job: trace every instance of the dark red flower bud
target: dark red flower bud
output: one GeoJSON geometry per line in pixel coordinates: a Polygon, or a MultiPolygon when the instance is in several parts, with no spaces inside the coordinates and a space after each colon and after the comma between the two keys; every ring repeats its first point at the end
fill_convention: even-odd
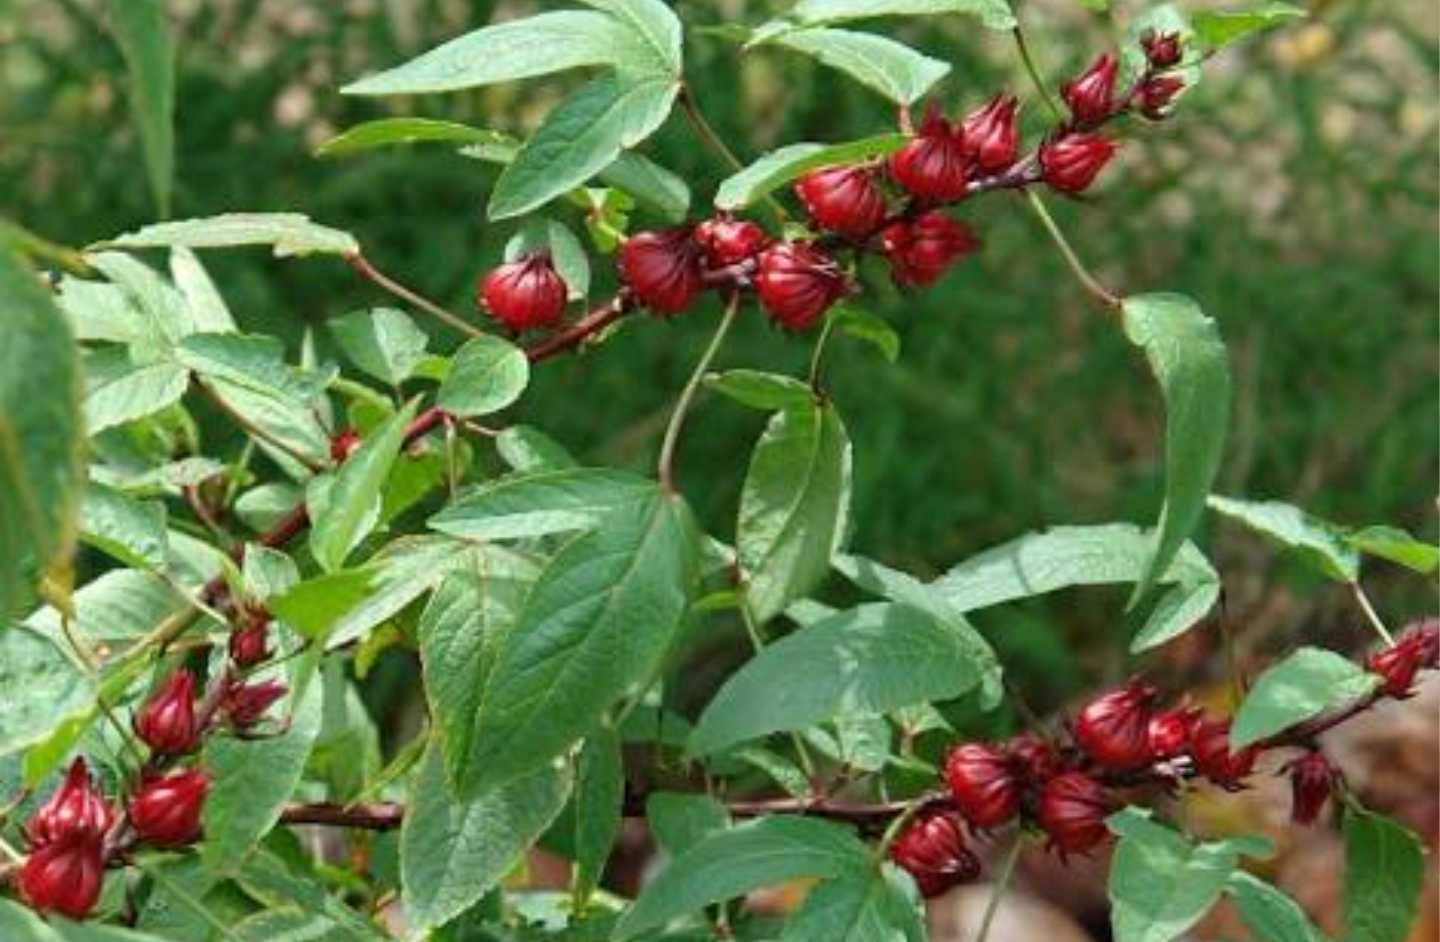
{"type": "Polygon", "coordinates": [[[1017,159],[1019,139],[1017,115],[1018,100],[1015,96],[1001,93],[981,108],[973,112],[963,121],[962,132],[966,151],[981,169],[988,172],[997,172],[1011,165],[1017,159]]]}
{"type": "Polygon", "coordinates": [[[1391,646],[1370,655],[1366,663],[1368,669],[1382,678],[1381,690],[1389,696],[1402,699],[1409,696],[1420,668],[1434,668],[1440,649],[1440,623],[1433,620],[1423,622],[1416,628],[1403,635],[1391,646]]]}
{"type": "Polygon", "coordinates": [[[979,249],[980,243],[965,225],[952,219],[942,211],[932,210],[911,221],[902,220],[887,226],[882,234],[882,246],[891,265],[892,278],[899,285],[927,285],[938,279],[957,258],[979,249]]]}
{"type": "Polygon", "coordinates": [[[210,782],[209,776],[202,769],[194,768],[176,772],[160,777],[151,777],[144,781],[129,803],[129,819],[141,839],[160,846],[177,847],[191,844],[201,836],[201,813],[210,782]]]}
{"type": "Polygon", "coordinates": [[[35,909],[42,912],[54,912],[77,920],[84,919],[96,905],[101,892],[103,880],[103,851],[100,842],[81,842],[65,841],[34,850],[26,859],[20,871],[18,885],[21,895],[35,909]]]}
{"type": "Polygon", "coordinates": [[[1231,720],[1200,717],[1192,725],[1190,739],[1190,753],[1197,770],[1215,784],[1230,790],[1236,790],[1244,778],[1252,773],[1259,750],[1254,746],[1249,746],[1237,752],[1231,752],[1229,739],[1231,720]]]}
{"type": "Polygon", "coordinates": [[[1281,770],[1289,773],[1292,790],[1292,820],[1296,823],[1308,825],[1315,821],[1331,796],[1339,777],[1339,772],[1321,752],[1313,751],[1300,758],[1287,763],[1281,770]]]}
{"type": "Polygon", "coordinates": [[[331,440],[330,448],[332,459],[338,463],[347,459],[361,444],[361,437],[355,429],[347,428],[335,435],[331,440]]]}
{"type": "Polygon", "coordinates": [[[1114,108],[1114,92],[1118,63],[1113,55],[1106,53],[1099,56],[1086,71],[1062,86],[1062,94],[1076,122],[1082,125],[1098,124],[1110,116],[1114,108]]]}
{"type": "Polygon", "coordinates": [[[712,267],[722,267],[732,265],[755,256],[768,244],[769,238],[764,229],[752,221],[734,218],[727,213],[703,221],[696,226],[695,238],[705,249],[707,260],[712,267]]]}
{"type": "Polygon", "coordinates": [[[923,895],[927,897],[937,896],[958,885],[976,878],[980,871],[980,863],[965,844],[962,819],[952,811],[940,809],[922,811],[891,846],[890,853],[895,863],[911,874],[923,895]]]}
{"type": "Polygon", "coordinates": [[[1032,732],[1025,732],[1010,739],[1006,745],[1006,752],[1013,758],[1015,765],[1026,778],[1035,783],[1042,783],[1063,772],[1064,763],[1056,748],[1049,742],[1032,732]]]}
{"type": "Polygon", "coordinates": [[[1078,193],[1089,187],[1117,150],[1117,145],[1100,134],[1072,132],[1048,140],[1041,145],[1039,156],[1043,177],[1048,185],[1063,192],[1078,193]]]}
{"type": "Polygon", "coordinates": [[[687,308],[702,287],[701,248],[692,237],[691,229],[683,227],[660,231],[645,231],[634,234],[620,247],[618,265],[622,280],[642,303],[658,314],[675,314],[687,308]]]}
{"type": "Polygon", "coordinates": [[[1150,64],[1157,68],[1163,69],[1177,64],[1182,58],[1182,47],[1179,34],[1175,32],[1161,34],[1153,29],[1147,29],[1139,37],[1140,43],[1150,64]]]}
{"type": "Polygon", "coordinates": [[[889,164],[892,177],[912,195],[930,200],[945,201],[957,200],[967,195],[967,166],[969,158],[963,128],[950,124],[933,106],[928,111],[917,135],[892,155],[889,164]]]}
{"type": "Polygon", "coordinates": [[[1085,854],[1107,840],[1110,833],[1104,821],[1119,805],[1109,791],[1096,780],[1081,772],[1067,772],[1050,779],[1044,786],[1039,805],[1038,818],[1040,824],[1050,837],[1050,845],[1059,850],[1062,856],[1071,853],[1085,854]]]}
{"type": "Polygon", "coordinates": [[[1123,687],[1100,696],[1086,705],[1077,716],[1074,728],[1077,741],[1090,757],[1102,766],[1117,770],[1133,769],[1148,763],[1151,757],[1149,730],[1152,713],[1150,708],[1157,694],[1155,688],[1137,681],[1133,681],[1123,687]]]}
{"type": "Polygon", "coordinates": [[[287,693],[288,688],[283,682],[273,680],[251,683],[231,682],[226,688],[221,699],[221,709],[231,725],[239,729],[246,729],[256,724],[270,707],[287,693]]]}
{"type": "Polygon", "coordinates": [[[959,810],[974,827],[984,829],[998,827],[1013,818],[1019,809],[1020,797],[1019,784],[1013,772],[1012,760],[999,749],[983,743],[968,743],[955,748],[946,759],[944,774],[952,797],[959,810]]]}
{"type": "Polygon", "coordinates": [[[195,678],[188,670],[180,669],[173,673],[136,716],[134,726],[137,735],[157,754],[177,755],[191,751],[197,744],[199,732],[194,707],[195,678]]]}
{"type": "Polygon", "coordinates": [[[1146,80],[1140,90],[1140,110],[1144,116],[1153,120],[1163,119],[1167,114],[1170,103],[1175,96],[1184,86],[1184,79],[1176,75],[1158,75],[1146,80]]]}
{"type": "Polygon", "coordinates": [[[241,668],[249,668],[269,659],[272,653],[268,646],[269,618],[262,612],[256,616],[248,618],[244,624],[231,633],[228,644],[228,652],[235,665],[241,668]]]}
{"type": "Polygon", "coordinates": [[[814,221],[824,228],[852,238],[866,238],[879,227],[886,215],[886,200],[868,170],[854,166],[835,166],[817,169],[807,173],[798,180],[794,188],[814,221]]]}
{"type": "Polygon", "coordinates": [[[555,269],[548,252],[541,251],[530,254],[499,266],[486,275],[481,285],[481,301],[490,314],[512,331],[521,331],[532,328],[554,326],[562,317],[567,298],[566,284],[555,269]]]}
{"type": "Polygon", "coordinates": [[[92,780],[85,760],[78,756],[71,765],[62,784],[45,804],[36,811],[25,825],[24,831],[29,847],[36,850],[58,843],[93,843],[98,845],[115,820],[115,810],[92,780]]]}
{"type": "Polygon", "coordinates": [[[811,327],[830,305],[848,290],[848,281],[844,273],[830,256],[808,242],[782,242],[771,246],[761,254],[755,284],[760,300],[772,318],[786,327],[799,330],[811,327]]]}
{"type": "Polygon", "coordinates": [[[1155,714],[1150,720],[1148,728],[1148,740],[1151,758],[1158,761],[1172,758],[1184,752],[1189,743],[1191,729],[1198,716],[1198,708],[1187,706],[1181,706],[1155,714]]]}
{"type": "Polygon", "coordinates": [[[1421,651],[1421,667],[1425,669],[1435,669],[1440,668],[1440,618],[1429,618],[1413,622],[1406,627],[1406,636],[1414,635],[1418,637],[1421,651]]]}

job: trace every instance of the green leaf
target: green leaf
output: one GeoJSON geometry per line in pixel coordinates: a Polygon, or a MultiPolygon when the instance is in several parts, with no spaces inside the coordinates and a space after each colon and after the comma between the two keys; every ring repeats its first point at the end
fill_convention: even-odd
{"type": "Polygon", "coordinates": [[[637,200],[658,210],[668,222],[679,223],[685,221],[691,202],[691,191],[684,179],[673,172],[636,152],[624,152],[608,167],[599,174],[600,180],[609,186],[622,190],[637,200]]]}
{"type": "Polygon", "coordinates": [[[1234,900],[1244,922],[1263,942],[1329,942],[1328,937],[1314,925],[1295,901],[1275,887],[1246,872],[1237,870],[1227,880],[1226,891],[1234,900]]]}
{"type": "Polygon", "coordinates": [[[66,565],[74,544],[81,475],[80,383],[74,344],[66,320],[38,279],[12,252],[0,247],[0,312],[4,325],[4,341],[0,345],[0,624],[25,605],[34,576],[46,574],[54,565],[66,565]]]}
{"type": "Polygon", "coordinates": [[[646,799],[646,817],[651,831],[658,844],[672,857],[681,855],[710,835],[728,829],[731,824],[729,813],[725,806],[711,796],[699,793],[654,792],[646,799]]]}
{"type": "Polygon", "coordinates": [[[1346,850],[1345,907],[1346,942],[1405,942],[1417,918],[1421,892],[1425,879],[1425,856],[1423,846],[1414,834],[1393,820],[1347,803],[1343,823],[1346,850]]]}
{"type": "Polygon", "coordinates": [[[695,578],[698,537],[690,511],[678,497],[656,493],[651,499],[617,509],[602,520],[597,529],[571,540],[551,559],[528,596],[517,625],[507,637],[485,691],[474,732],[475,749],[459,779],[473,795],[539,767],[588,732],[614,700],[633,685],[648,681],[658,668],[688,610],[695,578]]]}
{"type": "Polygon", "coordinates": [[[720,373],[707,374],[704,380],[708,388],[751,408],[767,410],[800,410],[810,407],[816,400],[815,394],[808,384],[789,376],[746,369],[736,369],[720,373]]]}
{"type": "MultiPolygon", "coordinates": [[[[79,923],[56,917],[52,917],[49,922],[50,928],[57,932],[60,942],[167,942],[164,937],[146,932],[93,922],[79,923]]],[[[6,935],[7,942],[12,942],[11,936],[6,935]]]]}
{"type": "Polygon", "coordinates": [[[827,316],[835,327],[847,334],[875,346],[889,363],[895,363],[899,357],[901,342],[898,333],[882,318],[868,310],[846,303],[841,303],[831,307],[827,316]]]}
{"type": "Polygon", "coordinates": [[[182,246],[193,248],[226,247],[253,245],[272,245],[276,257],[307,255],[312,253],[350,255],[359,254],[359,245],[350,233],[313,223],[307,216],[297,213],[228,213],[218,215],[150,225],[115,238],[96,247],[140,248],[182,246]]]}
{"type": "Polygon", "coordinates": [[[182,297],[195,330],[199,332],[221,333],[237,331],[237,326],[223,298],[195,253],[187,247],[177,246],[171,250],[170,259],[171,277],[175,287],[182,297]]]}
{"type": "Polygon", "coordinates": [[[728,680],[703,711],[687,745],[692,754],[707,754],[775,732],[800,729],[849,713],[885,713],[908,705],[954,698],[979,684],[989,665],[978,663],[967,640],[932,615],[907,605],[874,602],[847,610],[782,638],[765,648],[728,680]]]}
{"type": "Polygon", "coordinates": [[[0,756],[11,754],[43,740],[57,721],[87,707],[94,700],[94,685],[62,652],[56,644],[26,627],[14,626],[0,630],[0,689],[6,692],[0,700],[0,756]]]}
{"type": "Polygon", "coordinates": [[[350,313],[329,323],[330,329],[341,349],[360,370],[392,386],[397,386],[409,377],[425,355],[428,337],[409,316],[398,310],[390,308],[375,308],[350,313]]]}
{"type": "Polygon", "coordinates": [[[452,366],[438,393],[437,405],[449,412],[462,416],[480,416],[504,409],[519,398],[529,381],[529,363],[523,350],[497,337],[481,336],[467,341],[455,354],[452,366]]]}
{"type": "Polygon", "coordinates": [[[523,474],[530,472],[560,470],[577,466],[577,462],[562,445],[538,429],[528,425],[521,424],[508,426],[494,440],[497,453],[512,469],[523,474]]]}
{"type": "MultiPolygon", "coordinates": [[[[328,891],[318,875],[310,869],[308,858],[302,864],[288,863],[268,848],[249,856],[236,880],[246,893],[271,907],[297,907],[310,914],[322,914],[328,924],[344,933],[340,937],[353,942],[379,942],[393,938],[328,891]]],[[[277,942],[272,935],[266,942],[277,942]]]]}
{"type": "Polygon", "coordinates": [[[1370,526],[1344,536],[1345,541],[1351,546],[1363,553],[1392,561],[1422,574],[1430,574],[1440,568],[1440,547],[1417,539],[1403,529],[1387,526],[1370,526]]]}
{"type": "Polygon", "coordinates": [[[287,592],[301,580],[296,562],[283,552],[258,544],[250,543],[245,546],[242,561],[242,569],[245,592],[251,598],[263,602],[287,592]]]}
{"type": "Polygon", "coordinates": [[[578,186],[612,164],[624,149],[634,147],[654,132],[667,117],[680,85],[671,77],[622,78],[607,76],[591,81],[557,105],[498,178],[487,209],[489,219],[498,220],[524,214],[578,186]]]}
{"type": "Polygon", "coordinates": [[[627,57],[615,62],[623,70],[655,70],[678,78],[681,72],[683,34],[680,20],[667,4],[659,0],[580,0],[587,5],[608,13],[624,24],[642,41],[653,57],[653,63],[638,63],[627,57]]]}
{"type": "Polygon", "coordinates": [[[1008,30],[1014,28],[1016,20],[1006,0],[800,0],[791,11],[790,15],[804,24],[832,23],[886,16],[908,16],[939,15],[957,13],[978,15],[987,29],[1008,30]]]}
{"type": "Polygon", "coordinates": [[[531,217],[507,243],[504,254],[506,261],[513,261],[524,255],[546,250],[550,253],[555,269],[567,286],[567,297],[571,300],[581,299],[588,295],[591,275],[588,257],[578,238],[563,223],[541,217],[531,217]]]}
{"type": "Polygon", "coordinates": [[[1359,574],[1359,557],[1357,552],[1346,544],[1342,531],[1337,527],[1290,504],[1277,501],[1249,501],[1213,495],[1208,498],[1210,508],[1259,532],[1298,552],[1307,562],[1329,578],[1352,583],[1359,574]]]}
{"type": "Polygon", "coordinates": [[[592,529],[609,513],[651,500],[655,492],[654,482],[627,472],[600,468],[574,468],[507,476],[484,483],[468,491],[427,522],[431,528],[460,538],[479,541],[529,538],[580,529],[592,529]]]}
{"type": "Polygon", "coordinates": [[[391,467],[403,444],[407,428],[414,417],[419,399],[412,401],[380,428],[364,439],[361,445],[340,467],[328,492],[323,510],[311,507],[310,549],[324,571],[332,572],[340,568],[354,545],[363,537],[366,518],[372,513],[391,467]]]}
{"type": "Polygon", "coordinates": [[[1111,921],[1117,942],[1169,942],[1180,937],[1202,917],[1218,899],[1237,866],[1239,855],[1268,856],[1274,850],[1265,838],[1245,837],[1194,845],[1173,830],[1151,820],[1149,811],[1130,807],[1111,816],[1106,823],[1121,837],[1111,862],[1108,889],[1111,906],[1111,921]]]}
{"type": "Polygon", "coordinates": [[[473,906],[510,871],[518,855],[529,847],[561,811],[571,787],[569,776],[551,764],[543,764],[526,775],[466,801],[457,801],[447,787],[442,759],[432,747],[412,780],[400,842],[402,882],[407,922],[412,933],[424,934],[425,930],[441,925],[473,906]]]}
{"type": "Polygon", "coordinates": [[[169,216],[174,165],[175,55],[164,3],[159,0],[111,0],[108,4],[111,25],[127,66],[131,107],[135,115],[152,193],[161,217],[169,216]]]}
{"type": "Polygon", "coordinates": [[[841,144],[798,143],[785,146],[764,156],[722,181],[715,195],[714,206],[721,210],[737,210],[753,204],[810,170],[834,164],[844,164],[890,154],[904,145],[910,138],[901,134],[884,134],[841,144]]]}
{"type": "Polygon", "coordinates": [[[163,502],[135,500],[112,488],[93,483],[88,486],[82,502],[80,535],[83,541],[130,566],[160,570],[167,566],[168,544],[166,529],[166,508],[163,502]]]}
{"type": "Polygon", "coordinates": [[[1261,674],[1249,692],[1236,715],[1230,735],[1231,748],[1237,750],[1330,709],[1345,705],[1369,694],[1379,682],[1379,678],[1351,661],[1332,652],[1312,647],[1302,647],[1261,674]]]}
{"type": "Polygon", "coordinates": [[[620,827],[625,785],[620,738],[612,727],[602,723],[588,734],[578,757],[574,800],[575,840],[573,891],[576,911],[583,911],[601,879],[620,827]]]}
{"type": "MultiPolygon", "coordinates": [[[[76,614],[70,629],[90,643],[121,647],[142,637],[158,623],[185,606],[188,601],[165,578],[152,572],[132,569],[114,569],[80,587],[70,599],[76,614]]],[[[60,615],[54,608],[47,606],[30,615],[24,623],[59,645],[65,644],[60,615]]],[[[208,618],[201,623],[208,626],[208,618]]]]}
{"type": "Polygon", "coordinates": [[[634,938],[704,906],[741,896],[756,888],[804,877],[833,878],[867,869],[870,863],[867,849],[848,829],[816,819],[788,816],[762,818],[710,834],[683,853],[647,885],[613,932],[616,942],[634,938]]]}
{"type": "Polygon", "coordinates": [[[252,383],[243,383],[213,376],[201,381],[224,406],[257,430],[256,441],[265,452],[297,479],[309,474],[306,465],[299,464],[291,453],[305,457],[309,467],[322,467],[331,461],[329,435],[317,416],[317,404],[261,388],[252,383]],[[270,441],[281,443],[286,450],[275,447],[270,441]]]}
{"type": "Polygon", "coordinates": [[[1226,436],[1230,404],[1230,377],[1227,353],[1212,319],[1206,317],[1192,300],[1182,295],[1158,293],[1129,297],[1122,302],[1126,337],[1143,349],[1165,397],[1167,412],[1164,503],[1155,532],[1152,555],[1132,594],[1129,607],[1133,608],[1163,574],[1199,519],[1219,465],[1226,436]]]}
{"type": "Polygon", "coordinates": [[[923,917],[923,906],[908,877],[892,864],[886,862],[879,867],[860,869],[820,883],[808,894],[800,908],[787,923],[780,942],[811,942],[822,939],[828,942],[925,942],[928,938],[923,917]]]}
{"type": "Polygon", "coordinates": [[[206,378],[221,379],[270,396],[292,400],[296,404],[308,406],[322,395],[327,383],[325,375],[296,368],[284,362],[284,345],[276,338],[265,335],[247,335],[235,333],[193,333],[181,339],[175,348],[176,358],[182,364],[206,378]]]}
{"type": "Polygon", "coordinates": [[[951,70],[948,63],[926,56],[900,43],[882,36],[852,31],[818,27],[784,31],[767,40],[769,44],[782,46],[814,58],[826,65],[844,72],[857,81],[901,105],[909,105],[921,97],[951,70]]]}
{"type": "Polygon", "coordinates": [[[290,720],[284,732],[274,737],[248,740],[227,736],[207,737],[202,762],[213,778],[202,816],[205,838],[200,851],[209,868],[234,873],[254,844],[277,824],[285,802],[291,799],[299,782],[322,722],[322,689],[318,683],[305,684],[298,702],[293,695],[284,701],[290,720]]]}
{"type": "Polygon", "coordinates": [[[803,407],[775,413],[754,449],[741,495],[736,544],[739,559],[747,578],[746,597],[756,620],[763,624],[796,599],[810,594],[828,574],[831,557],[840,549],[847,534],[851,478],[851,445],[843,424],[832,403],[811,401],[803,407]]]}
{"type": "Polygon", "coordinates": [[[1219,11],[1200,10],[1190,16],[1197,40],[1209,49],[1218,50],[1252,33],[1285,25],[1288,21],[1306,17],[1307,11],[1288,3],[1268,2],[1248,9],[1219,11]]]}
{"type": "Polygon", "coordinates": [[[368,121],[351,127],[320,145],[313,153],[318,157],[346,156],[385,146],[435,141],[479,145],[508,142],[514,140],[504,133],[477,128],[454,122],[416,117],[393,117],[368,121]]]}
{"type": "Polygon", "coordinates": [[[63,942],[62,937],[32,910],[19,904],[0,898],[0,935],[9,942],[63,942]]]}

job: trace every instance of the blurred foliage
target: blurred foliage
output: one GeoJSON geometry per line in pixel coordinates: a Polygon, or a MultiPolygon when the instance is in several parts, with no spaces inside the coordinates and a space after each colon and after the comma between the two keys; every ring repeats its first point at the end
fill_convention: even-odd
{"type": "MultiPolygon", "coordinates": [[[[1437,9],[1426,0],[1320,3],[1309,20],[1223,54],[1173,122],[1129,130],[1123,156],[1084,203],[1051,204],[1101,279],[1129,290],[1173,289],[1193,295],[1220,323],[1235,360],[1238,410],[1221,484],[1225,493],[1284,498],[1348,524],[1397,523],[1434,540],[1437,459],[1436,385],[1437,9]]],[[[856,547],[923,574],[938,572],[983,547],[1056,523],[1152,519],[1160,494],[1161,403],[1130,345],[1078,290],[1022,201],[1000,193],[965,209],[987,249],[923,295],[898,294],[878,267],[865,273],[877,308],[904,337],[901,364],[890,367],[867,346],[838,337],[829,380],[856,444],[856,547]]],[[[416,146],[327,161],[310,155],[340,129],[380,115],[423,115],[524,133],[580,75],[410,100],[343,99],[337,87],[478,25],[547,4],[436,0],[174,0],[178,48],[176,216],[236,210],[298,210],[355,233],[381,268],[474,317],[473,281],[497,260],[513,225],[488,226],[481,211],[495,172],[442,146],[416,146]]],[[[0,0],[0,210],[52,239],[78,246],[151,220],[138,139],[127,112],[123,63],[96,0],[0,0]]],[[[710,305],[669,326],[635,319],[597,353],[541,369],[519,412],[591,461],[648,467],[667,411],[718,314],[710,305]]],[[[746,160],[791,140],[835,141],[888,130],[895,118],[882,98],[799,57],[768,49],[740,55],[724,34],[700,31],[689,35],[687,74],[710,119],[746,160]]],[[[206,259],[246,329],[277,333],[297,347],[303,329],[384,299],[337,261],[279,262],[257,253],[209,253],[206,259]]],[[[1271,629],[1354,645],[1360,620],[1341,591],[1311,585],[1270,605],[1272,583],[1301,586],[1302,576],[1248,536],[1209,523],[1207,541],[1228,586],[1232,614],[1255,614],[1252,637],[1271,629]]],[[[1122,590],[1068,593],[981,617],[1020,673],[1048,679],[1052,706],[1064,699],[1068,658],[1057,625],[1073,640],[1117,632],[1122,590]]],[[[1045,117],[1006,37],[959,17],[879,25],[955,66],[938,95],[949,111],[967,111],[1004,86],[1022,94],[1033,131],[1045,117]]],[[[692,418],[678,471],[701,515],[720,534],[729,534],[747,452],[764,418],[713,397],[692,418]]],[[[1098,15],[1066,0],[1036,0],[1019,8],[1041,67],[1056,83],[1120,34],[1135,2],[1098,15]]],[[[800,372],[810,343],[773,331],[757,313],[741,325],[723,363],[800,372]]],[[[690,180],[701,207],[725,171],[696,143],[678,113],[644,151],[690,180]]],[[[1395,620],[1435,605],[1433,588],[1378,563],[1370,573],[1395,620]]],[[[759,22],[783,5],[743,0],[679,0],[686,23],[759,22]]]]}

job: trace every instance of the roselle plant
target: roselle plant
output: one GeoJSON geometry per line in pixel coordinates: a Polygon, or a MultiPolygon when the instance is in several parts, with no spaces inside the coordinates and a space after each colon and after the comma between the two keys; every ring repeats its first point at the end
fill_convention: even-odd
{"type": "MultiPolygon", "coordinates": [[[[1078,76],[1045,77],[1005,0],[802,0],[780,19],[723,28],[744,49],[767,44],[818,60],[895,102],[896,126],[850,141],[788,144],[745,164],[715,132],[684,75],[685,24],[660,0],[592,0],[481,28],[342,90],[363,97],[449,92],[586,66],[599,74],[554,106],[528,140],[423,117],[392,117],[352,127],[320,150],[337,156],[409,141],[441,142],[503,167],[486,214],[518,225],[503,259],[485,259],[473,311],[449,311],[377,268],[353,235],[290,213],[242,213],[158,223],[73,251],[19,231],[0,255],[8,340],[0,348],[0,603],[10,624],[0,635],[0,745],[19,773],[5,806],[0,923],[7,939],[870,940],[925,939],[924,900],[981,878],[993,884],[982,940],[1024,847],[1070,859],[1109,853],[1112,926],[1121,942],[1177,939],[1227,896],[1258,938],[1283,942],[1324,938],[1298,904],[1250,871],[1273,850],[1263,836],[1187,834],[1166,817],[1171,797],[1194,789],[1239,792],[1265,773],[1289,778],[1295,827],[1326,827],[1335,808],[1347,842],[1347,940],[1397,942],[1410,931],[1423,872],[1421,846],[1403,826],[1363,808],[1326,752],[1322,734],[1385,701],[1408,697],[1440,658],[1440,620],[1420,620],[1393,634],[1359,583],[1362,556],[1382,557],[1433,577],[1440,551],[1392,527],[1342,528],[1284,504],[1211,495],[1228,425],[1230,374],[1222,338],[1195,300],[1172,293],[1129,294],[1095,277],[1045,207],[1126,172],[1125,137],[1175,117],[1209,59],[1233,41],[1301,14],[1284,5],[1187,17],[1169,5],[1146,10],[1078,76]],[[1088,297],[1143,354],[1166,405],[1164,502],[1150,528],[1106,522],[1023,535],[928,582],[859,555],[848,541],[851,447],[824,370],[846,336],[897,347],[894,329],[867,309],[861,265],[880,265],[904,293],[960,276],[983,244],[969,207],[984,196],[1032,212],[1088,297]],[[1284,544],[1355,595],[1358,623],[1378,636],[1357,660],[1312,646],[1290,652],[1252,680],[1233,670],[1234,702],[1221,711],[1146,675],[1151,652],[1192,630],[1213,630],[1221,578],[1189,537],[1207,508],[1284,544]],[[712,318],[715,333],[657,437],[654,475],[582,465],[524,417],[530,371],[580,369],[585,357],[623,356],[626,336],[663,320],[712,318]],[[1133,679],[1095,692],[1064,716],[1035,716],[968,611],[1100,581],[1128,583],[1133,679]],[[335,256],[400,305],[351,313],[331,325],[343,362],[240,330],[196,251],[268,244],[277,256],[335,256]],[[733,531],[706,533],[692,516],[674,460],[702,388],[770,417],[750,456],[733,531]],[[927,96],[949,64],[850,21],[942,14],[1011,34],[1034,89],[978,89],[972,101],[927,96]],[[387,648],[418,652],[426,722],[385,764],[355,683],[387,648]],[[714,194],[693,195],[687,182],[645,156],[643,144],[672,114],[734,171],[714,194]],[[776,324],[775,342],[814,351],[806,377],[719,366],[736,319],[762,315],[776,324]],[[690,642],[721,623],[741,624],[753,650],[696,712],[676,708],[696,682],[690,642]],[[666,858],[633,900],[604,886],[625,818],[643,824],[666,858]],[[955,736],[941,708],[963,701],[987,712],[1009,702],[1030,728],[995,742],[955,736]],[[573,862],[569,893],[516,889],[507,876],[538,843],[573,862]],[[800,878],[817,882],[784,921],[747,909],[749,891],[800,878]],[[221,415],[243,434],[242,448],[213,452],[196,414],[221,415]],[[418,317],[435,316],[468,338],[456,349],[432,350],[418,317]],[[73,577],[78,543],[115,564],[82,586],[73,577]],[[869,601],[834,608],[836,576],[869,601]],[[600,264],[616,270],[614,294],[592,288],[600,264]],[[296,840],[300,824],[326,830],[320,843],[296,840]]],[[[153,92],[169,47],[158,6],[135,3],[115,22],[135,71],[153,186],[168,200],[163,97],[153,92]]]]}

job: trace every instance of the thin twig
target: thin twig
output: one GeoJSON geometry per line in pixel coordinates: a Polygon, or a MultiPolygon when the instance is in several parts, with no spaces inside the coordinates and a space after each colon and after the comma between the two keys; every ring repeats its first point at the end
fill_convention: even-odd
{"type": "Polygon", "coordinates": [[[545,340],[527,349],[525,354],[531,363],[539,362],[578,346],[585,340],[601,331],[633,309],[633,299],[624,291],[610,300],[594,308],[569,327],[552,335],[545,340]]]}
{"type": "MultiPolygon", "coordinates": [[[[735,171],[743,170],[744,165],[736,155],[715,131],[704,116],[694,95],[688,84],[682,83],[677,100],[700,140],[724,160],[735,171]]],[[[782,226],[788,219],[788,214],[782,205],[772,196],[767,195],[764,199],[766,205],[774,214],[782,226]]]]}
{"type": "Polygon", "coordinates": [[[364,277],[392,294],[433,315],[457,330],[471,337],[481,337],[485,333],[447,309],[400,284],[379,270],[362,254],[358,252],[345,256],[351,266],[364,277]]]}
{"type": "Polygon", "coordinates": [[[1041,77],[1030,53],[1022,28],[1017,24],[1012,30],[1012,34],[1025,69],[1038,93],[1044,103],[1058,121],[1064,123],[1068,118],[1059,105],[1053,98],[1041,77]]]}
{"type": "Polygon", "coordinates": [[[1349,583],[1352,593],[1373,627],[1387,647],[1393,647],[1395,643],[1394,639],[1357,579],[1349,583]]]}
{"type": "Polygon", "coordinates": [[[710,342],[691,374],[673,410],[663,438],[657,466],[657,474],[661,488],[668,493],[676,493],[673,466],[673,461],[681,429],[700,384],[734,323],[740,306],[740,294],[733,291],[726,303],[725,312],[710,342]]]}
{"type": "Polygon", "coordinates": [[[980,926],[975,942],[986,942],[987,938],[1000,903],[1012,877],[1025,840],[1023,833],[1017,833],[1012,846],[1004,858],[998,878],[994,883],[994,887],[980,926]]]}
{"type": "Polygon", "coordinates": [[[1095,278],[1083,264],[1038,195],[1032,189],[1025,189],[1025,194],[1032,208],[1061,252],[1072,271],[1088,292],[1108,308],[1119,310],[1122,304],[1122,298],[1108,289],[1095,278]]]}

